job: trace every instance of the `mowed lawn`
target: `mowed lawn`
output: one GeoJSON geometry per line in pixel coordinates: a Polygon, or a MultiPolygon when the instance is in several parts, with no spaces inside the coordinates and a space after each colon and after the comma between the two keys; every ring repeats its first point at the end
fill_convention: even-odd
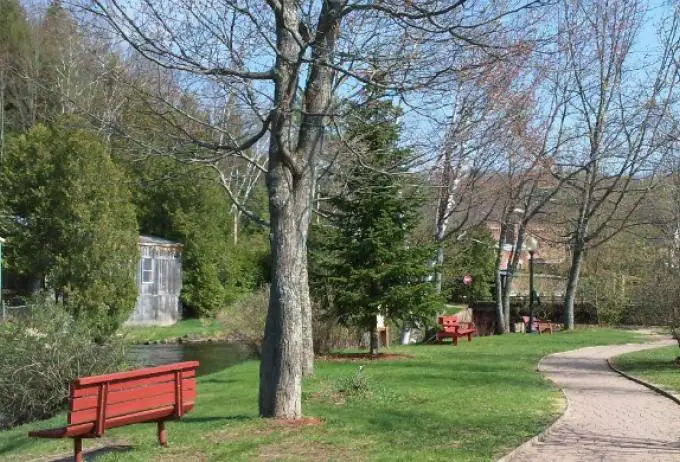
{"type": "MultiPolygon", "coordinates": [[[[199,379],[196,409],[180,422],[168,424],[169,448],[157,446],[154,424],[144,424],[107,431],[104,441],[84,440],[86,451],[103,442],[110,450],[99,452],[96,461],[231,461],[235,460],[348,461],[442,460],[487,461],[497,458],[537,433],[554,420],[562,408],[562,394],[536,372],[537,361],[544,355],[591,345],[625,343],[642,339],[631,332],[603,329],[586,329],[573,332],[538,336],[515,334],[505,336],[474,338],[472,343],[461,342],[460,346],[440,345],[393,347],[388,352],[407,354],[413,358],[388,361],[316,361],[316,375],[304,382],[304,415],[320,418],[321,423],[294,425],[257,418],[258,362],[251,361],[199,379]],[[356,376],[361,365],[365,382],[352,397],[338,391],[356,376]]],[[[0,460],[55,460],[50,456],[69,455],[72,442],[28,439],[27,430],[62,425],[66,417],[62,415],[48,421],[29,424],[0,434],[0,460]]]]}
{"type": "Polygon", "coordinates": [[[680,393],[680,367],[675,363],[675,359],[680,356],[680,349],[677,345],[668,347],[659,348],[630,353],[616,357],[615,360],[615,365],[622,370],[632,375],[643,379],[675,392],[680,393]]]}

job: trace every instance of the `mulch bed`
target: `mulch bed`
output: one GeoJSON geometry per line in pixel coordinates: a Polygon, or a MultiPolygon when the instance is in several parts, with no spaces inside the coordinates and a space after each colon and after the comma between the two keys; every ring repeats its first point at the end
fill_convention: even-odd
{"type": "Polygon", "coordinates": [[[380,353],[376,356],[372,355],[369,353],[340,353],[336,354],[320,355],[317,359],[324,361],[356,361],[377,360],[381,361],[386,360],[395,360],[412,359],[416,356],[406,354],[396,353],[380,353]]]}

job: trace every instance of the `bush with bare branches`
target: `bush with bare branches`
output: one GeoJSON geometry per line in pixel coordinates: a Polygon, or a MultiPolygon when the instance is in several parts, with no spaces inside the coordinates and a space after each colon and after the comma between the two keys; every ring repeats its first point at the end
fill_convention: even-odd
{"type": "Polygon", "coordinates": [[[48,418],[63,409],[69,395],[69,382],[78,377],[117,371],[123,368],[125,357],[123,343],[112,340],[108,345],[98,345],[93,342],[91,334],[85,324],[77,322],[61,307],[49,299],[41,299],[30,302],[28,312],[23,316],[13,318],[0,326],[0,423],[0,428],[13,426],[34,420],[48,418]]]}

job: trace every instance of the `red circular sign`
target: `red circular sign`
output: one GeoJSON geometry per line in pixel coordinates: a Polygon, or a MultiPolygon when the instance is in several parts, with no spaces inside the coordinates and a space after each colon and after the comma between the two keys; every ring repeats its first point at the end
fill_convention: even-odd
{"type": "Polygon", "coordinates": [[[465,275],[463,279],[463,283],[467,285],[470,285],[472,282],[472,276],[470,275],[465,275]]]}

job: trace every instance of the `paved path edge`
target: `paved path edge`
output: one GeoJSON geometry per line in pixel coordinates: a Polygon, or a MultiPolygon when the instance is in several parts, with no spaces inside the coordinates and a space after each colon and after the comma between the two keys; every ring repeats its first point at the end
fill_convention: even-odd
{"type": "MultiPolygon", "coordinates": [[[[569,409],[569,405],[568,400],[562,389],[558,387],[564,398],[564,407],[560,415],[542,431],[500,458],[495,462],[508,462],[518,452],[540,441],[544,436],[554,426],[566,415],[569,409]]],[[[606,363],[611,370],[616,373],[627,379],[642,385],[680,405],[680,395],[675,393],[664,390],[657,385],[651,383],[630,375],[622,371],[614,366],[613,359],[621,355],[615,355],[606,359],[606,363]]],[[[568,351],[553,353],[546,355],[539,360],[536,371],[541,373],[541,363],[547,358],[553,355],[575,350],[568,350],[568,351]]],[[[550,381],[556,386],[555,382],[546,377],[546,379],[550,381]]],[[[609,346],[620,346],[618,345],[606,345],[609,346]]],[[[660,348],[666,345],[659,345],[660,348]]],[[[640,346],[646,343],[641,343],[640,346]]]]}
{"type": "Polygon", "coordinates": [[[614,365],[614,361],[616,357],[621,355],[617,355],[606,359],[606,361],[610,369],[625,378],[632,381],[644,386],[661,395],[671,400],[680,405],[680,395],[674,392],[666,390],[657,385],[637,377],[629,374],[619,369],[614,365]]]}
{"type": "MultiPolygon", "coordinates": [[[[543,376],[544,379],[552,383],[556,387],[557,387],[563,398],[563,407],[561,411],[549,425],[539,433],[515,448],[510,452],[501,457],[497,462],[507,462],[518,452],[529,446],[531,446],[535,443],[541,441],[545,434],[566,415],[569,408],[568,400],[562,389],[553,381],[547,377],[543,376]]],[[[551,353],[541,358],[537,365],[536,372],[541,373],[541,363],[547,358],[558,353],[551,353]]]]}

